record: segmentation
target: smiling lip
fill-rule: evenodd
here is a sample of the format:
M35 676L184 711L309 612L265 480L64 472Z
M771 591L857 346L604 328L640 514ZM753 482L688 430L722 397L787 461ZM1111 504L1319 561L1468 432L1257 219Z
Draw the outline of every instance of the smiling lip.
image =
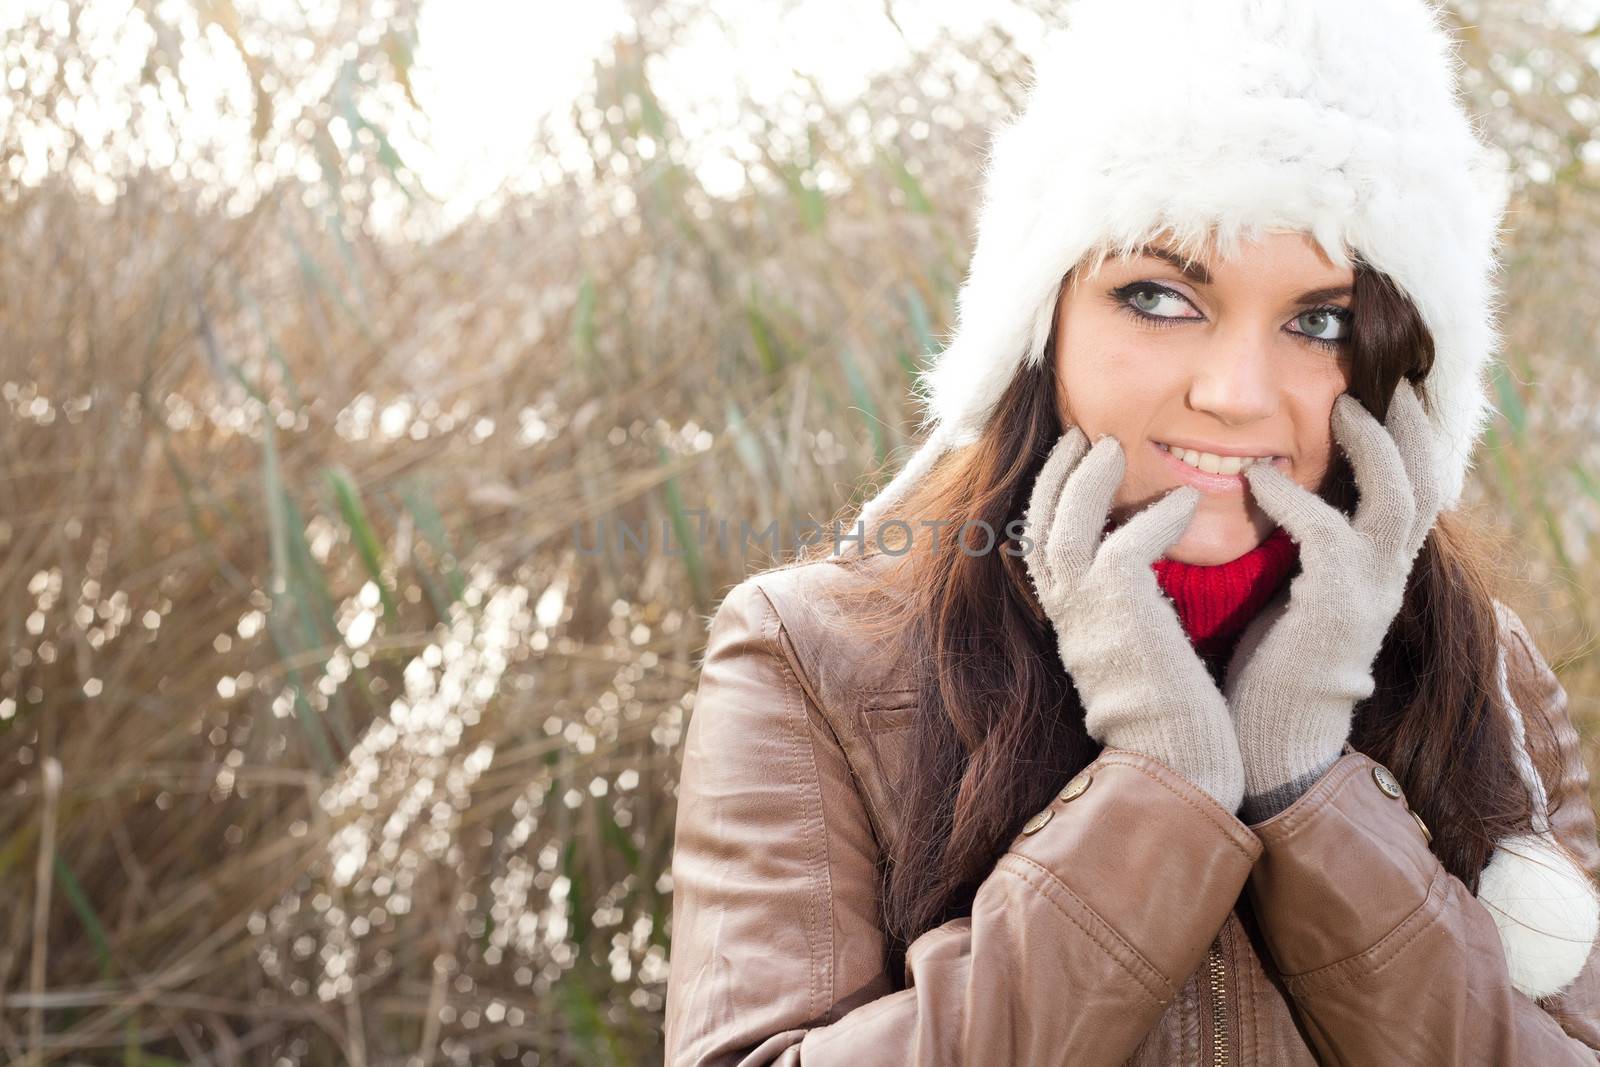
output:
M1242 493L1249 487L1242 473L1231 475L1213 474L1202 471L1189 465L1151 441L1150 447L1164 464L1175 473L1181 483L1192 485L1206 492L1225 494L1232 493ZM1287 458L1279 457L1272 460L1273 465L1286 472L1289 464ZM1260 455L1263 453L1248 453L1230 451L1217 453L1224 455Z
M1159 442L1170 447L1177 447L1198 452L1207 452L1222 456L1256 457L1268 455L1275 455L1262 449L1231 448L1192 440L1170 439Z

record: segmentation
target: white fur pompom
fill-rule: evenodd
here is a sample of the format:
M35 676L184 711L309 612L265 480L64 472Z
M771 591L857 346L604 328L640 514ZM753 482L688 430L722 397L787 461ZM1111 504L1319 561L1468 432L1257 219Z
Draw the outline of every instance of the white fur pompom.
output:
M1582 970L1600 927L1600 902L1586 874L1545 834L1522 834L1501 841L1480 878L1478 898L1490 912L1498 928L1514 986L1530 997L1548 996L1568 986Z

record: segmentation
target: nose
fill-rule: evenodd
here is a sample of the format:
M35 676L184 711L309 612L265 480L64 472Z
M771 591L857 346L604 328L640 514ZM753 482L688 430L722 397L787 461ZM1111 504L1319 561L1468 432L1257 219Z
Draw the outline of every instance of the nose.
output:
M1259 329L1218 330L1198 353L1188 392L1189 405L1195 410L1209 414L1227 426L1243 426L1273 416L1279 405L1279 387L1273 359L1273 339Z

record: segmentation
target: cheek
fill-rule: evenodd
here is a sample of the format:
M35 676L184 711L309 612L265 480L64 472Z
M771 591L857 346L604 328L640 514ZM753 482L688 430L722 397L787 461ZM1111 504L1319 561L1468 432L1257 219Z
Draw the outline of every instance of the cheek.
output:
M1092 440L1100 434L1111 433L1130 444L1143 436L1150 412L1160 409L1168 392L1181 391L1181 381L1168 370L1172 364L1152 359L1127 343L1080 344L1062 352L1057 361L1058 405L1064 420L1082 427Z

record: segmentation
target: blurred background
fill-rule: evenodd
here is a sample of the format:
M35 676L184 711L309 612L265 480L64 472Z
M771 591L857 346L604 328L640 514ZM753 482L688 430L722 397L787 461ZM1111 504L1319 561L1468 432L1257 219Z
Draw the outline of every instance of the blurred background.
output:
M15 1064L638 1064L658 1061L669 944L674 782L708 617L732 583L791 554L794 542L740 542L737 525L828 523L909 452L910 376L946 334L969 247L987 128L1019 102L1032 46L1063 5L1035 2L548 0L7 0L0 15L0 805L0 1060ZM1600 440L1595 275L1600 248L1600 5L1487 0L1452 6L1471 104L1516 174L1505 256L1507 356L1494 381L1497 414L1463 504L1503 538L1504 595L1530 623L1591 738L1600 694ZM726 551L696 532L722 518L735 524Z

